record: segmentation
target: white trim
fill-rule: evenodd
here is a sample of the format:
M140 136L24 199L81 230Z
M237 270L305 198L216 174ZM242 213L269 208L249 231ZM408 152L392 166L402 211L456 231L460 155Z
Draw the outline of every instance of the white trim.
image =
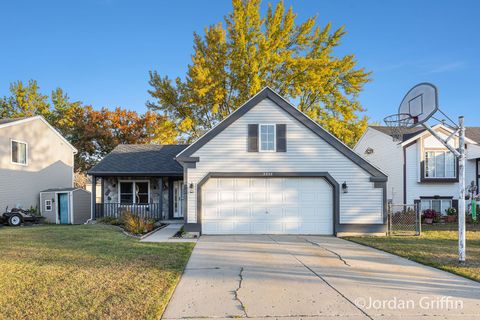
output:
M74 224L74 213L73 196L73 191L70 191L69 194L69 199L70 205L69 209L70 213L70 224Z
M11 164L24 166L28 166L29 162L28 160L29 152L28 153L29 146L27 142L19 140L14 139L10 139L10 160ZM25 163L15 162L14 162L12 158L13 154L13 142L25 144L25 153L26 161Z
M401 147L402 146L409 144L411 142L418 140L418 139L430 134L431 136L431 134L428 130L424 130L426 131L423 131L409 139L400 143ZM453 130L441 124L437 124L433 126L432 127L433 130L442 129L450 133L453 133ZM465 136L465 141L469 143L470 144L476 144L478 143L474 141L466 137Z
M259 124L258 132L259 136L258 141L258 148L259 152L265 153L276 152L276 124L266 123L261 123L263 124ZM263 150L262 148L261 129L262 126L273 126L273 150Z
M53 203L51 199L44 199L44 211L47 212L51 212L53 208ZM50 209L47 209L47 206L50 206ZM47 202L50 202L50 204L47 204Z
M65 138L50 124L41 116L39 115L35 116L10 122L4 124L0 124L0 129L6 127L13 126L19 124L25 123L34 120L40 120L46 124L58 137L62 140L73 150L74 154L78 153L78 150Z
M138 182L147 182L148 184L148 200L147 204L151 203L150 202L150 195L151 197L150 190L150 180L126 180L122 179L122 180L119 179L117 184L118 202L120 204L122 204L121 200L120 183L123 182L131 182L135 184ZM136 200L134 194L135 196L134 190L135 192L135 186L134 184L132 191L133 192L132 197L132 204L137 204L135 200Z

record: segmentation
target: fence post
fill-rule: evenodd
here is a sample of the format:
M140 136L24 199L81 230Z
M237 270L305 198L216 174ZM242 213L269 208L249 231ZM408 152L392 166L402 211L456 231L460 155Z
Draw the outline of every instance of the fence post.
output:
M391 215L391 205L389 202L387 205L387 222L388 236L391 236L392 218Z

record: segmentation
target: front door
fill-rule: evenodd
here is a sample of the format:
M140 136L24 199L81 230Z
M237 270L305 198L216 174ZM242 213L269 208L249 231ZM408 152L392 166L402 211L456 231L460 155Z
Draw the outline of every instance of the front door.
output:
M182 205L182 189L183 181L179 180L177 180L173 182L173 218L183 218Z
M68 202L68 193L59 193L58 196L58 212L60 224L67 224L69 223L69 219L68 217L69 213Z

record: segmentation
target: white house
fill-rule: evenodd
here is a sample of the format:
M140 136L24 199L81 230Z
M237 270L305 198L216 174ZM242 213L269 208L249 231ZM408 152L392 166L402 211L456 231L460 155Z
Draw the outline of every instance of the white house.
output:
M388 201L395 204L408 204L421 203L421 211L430 208L445 215L445 210L451 207L457 207L458 199L458 160L438 140L422 127L408 129L398 141L393 140L390 128L381 126L369 126L354 148L357 153L380 168L388 175L387 192ZM466 148L467 152L466 171L466 183L479 185L480 149L480 127L467 127L466 132ZM451 129L439 124L433 127L444 139L451 134ZM450 140L452 145L458 146L458 138Z
M118 216L120 211L125 207L156 219L184 219L186 231L207 234L322 234L371 233L386 234L386 174L360 156L270 89L266 87L216 126L190 145L126 145L118 147L88 172L92 175L92 197L96 199L97 179L101 182L101 203L94 205L93 217Z

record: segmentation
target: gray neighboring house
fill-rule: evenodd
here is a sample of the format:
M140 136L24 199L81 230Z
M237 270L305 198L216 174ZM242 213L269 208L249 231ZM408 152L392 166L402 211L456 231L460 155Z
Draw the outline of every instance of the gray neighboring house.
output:
M0 211L3 212L7 208L20 207L26 209L33 207L39 208L44 204L39 202L39 195L41 191L53 188L73 187L74 181L74 155L78 152L70 143L41 116L35 116L26 118L14 119L0 119Z
M89 172L92 176L92 192L99 182L102 186L101 203L94 205L93 218L120 214L123 210L131 210L158 219L182 218L186 232L209 234L316 234L327 235L362 234L386 234L386 175L269 88L265 88L217 125L189 146L124 145L117 148ZM97 198L94 191L91 198Z
M94 219L106 216L118 217L127 210L141 215L150 217L156 220L164 220L183 219L182 203L183 167L175 160L175 156L188 146L186 145L119 145L88 172L92 179L92 199L96 199L93 203L92 210ZM97 196L98 184L100 184L101 196Z

